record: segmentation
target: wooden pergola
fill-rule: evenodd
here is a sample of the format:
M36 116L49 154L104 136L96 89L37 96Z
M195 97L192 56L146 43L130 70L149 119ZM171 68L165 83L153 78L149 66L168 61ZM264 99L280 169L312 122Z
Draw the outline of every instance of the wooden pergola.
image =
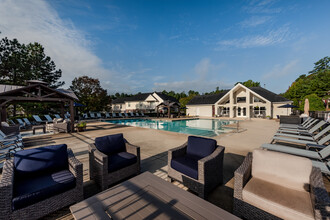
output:
M159 117L159 108L162 107L162 108L166 107L168 110L168 118L170 118L170 111L171 113L170 109L176 107L180 108L180 103L174 102L169 101L171 100L166 100L155 107L157 107L157 117ZM180 117L180 109L178 113L179 115Z
M61 115L64 119L65 109L65 105L68 104L69 106L71 126L71 131L74 131L74 101L79 100L73 92L69 90L59 89L54 89L47 86L47 83L40 81L35 80L27 81L27 86L1 85L0 86L0 121L7 121L7 113L6 108L11 104L21 103L26 102L46 102L59 103L61 110Z

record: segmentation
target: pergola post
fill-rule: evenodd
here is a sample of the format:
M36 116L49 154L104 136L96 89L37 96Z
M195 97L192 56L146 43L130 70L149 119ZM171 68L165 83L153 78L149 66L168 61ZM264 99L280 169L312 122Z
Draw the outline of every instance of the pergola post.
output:
M61 113L60 113L62 118L64 119L65 118L64 115L65 114L64 109L64 102L61 102L61 110L60 108Z
M7 118L7 116L6 107L4 106L2 107L1 108L1 122L4 122L2 121L6 122Z
M69 105L70 109L70 114L71 128L71 132L74 132L74 101L72 100L70 100L70 107Z
M159 110L158 112L159 107L157 106L156 110L157 114L157 118L159 118Z

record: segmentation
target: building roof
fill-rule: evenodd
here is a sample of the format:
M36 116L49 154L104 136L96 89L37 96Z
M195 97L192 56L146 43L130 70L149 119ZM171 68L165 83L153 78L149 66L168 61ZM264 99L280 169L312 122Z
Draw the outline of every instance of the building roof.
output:
M6 92L13 91L17 89L20 89L26 87L26 86L9 85L1 84L0 85L0 94ZM78 100L78 98L72 90L62 89L55 89L55 90L72 98ZM34 84L39 84L37 80L33 80ZM41 83L41 85L44 85L44 83Z
M209 104L214 104L219 100L227 93L231 90L226 90L225 92L217 94L210 95L206 95L196 96L192 99L191 99L187 105ZM287 99L268 90L264 88L260 87L250 87L247 89L249 89L256 93L267 100L271 102L288 102L291 101Z
M187 105L191 105L206 104L214 104L226 94L229 90L224 90L226 91L217 94L207 95L202 95L193 97L188 103Z
M249 89L271 102L288 102L291 101L287 99L268 90L264 88L260 87L250 87Z
M172 96L169 96L165 94L159 92L155 92L159 97L165 101L168 100L172 102L178 102L176 103L180 102L174 97Z
M149 95L155 94L153 93L142 93L134 96L128 97L118 98L112 101L112 104L117 104L124 103L130 101L132 102L137 101L145 101ZM155 93L160 97L160 98L164 100L168 100L173 102L177 102L179 101L175 98L171 96L166 95L158 92Z

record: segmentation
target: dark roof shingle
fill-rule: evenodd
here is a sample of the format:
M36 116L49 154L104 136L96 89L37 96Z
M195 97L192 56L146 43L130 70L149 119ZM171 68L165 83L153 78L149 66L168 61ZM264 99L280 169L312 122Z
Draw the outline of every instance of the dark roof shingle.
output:
M224 96L229 90L224 90L226 91L217 94L207 95L202 95L193 97L188 103L187 105L207 104L214 104Z
M260 87L252 87L248 88L250 89L254 92L258 94L266 99L271 102L287 102L291 101L287 99L268 90L264 88Z

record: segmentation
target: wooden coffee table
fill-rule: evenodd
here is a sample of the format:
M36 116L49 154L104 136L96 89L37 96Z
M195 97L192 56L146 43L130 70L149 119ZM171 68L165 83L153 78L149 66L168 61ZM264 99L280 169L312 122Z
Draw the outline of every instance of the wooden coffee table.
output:
M70 207L71 212L75 219L163 219L235 219L239 218L220 208L166 181L148 172L146 172L135 177L113 187L83 201Z

